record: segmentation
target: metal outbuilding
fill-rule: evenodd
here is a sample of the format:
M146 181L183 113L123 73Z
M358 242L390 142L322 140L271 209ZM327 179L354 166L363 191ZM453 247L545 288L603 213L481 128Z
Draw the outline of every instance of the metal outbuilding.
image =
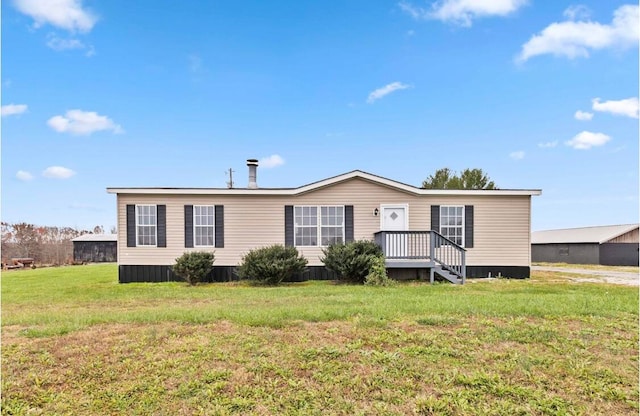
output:
M547 262L558 263L638 266L639 262L639 224L624 224L620 225L600 226L550 230L532 232L531 238L532 246L532 262Z
M117 234L85 234L72 240L73 244L73 254L74 262L117 262Z

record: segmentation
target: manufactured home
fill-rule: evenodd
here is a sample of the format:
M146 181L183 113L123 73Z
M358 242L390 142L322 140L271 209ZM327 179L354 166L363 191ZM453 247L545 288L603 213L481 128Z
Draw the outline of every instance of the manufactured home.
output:
M308 269L295 280L335 278L321 263L322 249L334 243L365 239L376 241L383 248L390 277L432 279L440 277L460 284L468 277L496 277L528 278L530 274L531 252L531 196L540 195L541 190L502 189L496 190L427 190L357 170L294 188L264 188L257 185L257 159L248 159L249 179L247 188L142 188L120 187L107 188L108 192L117 196L117 220L120 233L117 250L120 282L158 282L178 279L170 270L176 258L188 251L215 251L214 271L209 276L211 281L235 279L234 269L249 250L275 244L294 246L308 261Z

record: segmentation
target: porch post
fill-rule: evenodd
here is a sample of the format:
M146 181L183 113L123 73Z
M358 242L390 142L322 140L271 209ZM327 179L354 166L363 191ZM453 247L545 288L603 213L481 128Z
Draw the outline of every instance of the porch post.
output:
M462 264L462 268L461 273L462 271L462 284L465 284L466 278L466 251L463 250L461 253Z
M429 230L429 248L428 259L432 261L434 260L435 244L435 236L433 232Z

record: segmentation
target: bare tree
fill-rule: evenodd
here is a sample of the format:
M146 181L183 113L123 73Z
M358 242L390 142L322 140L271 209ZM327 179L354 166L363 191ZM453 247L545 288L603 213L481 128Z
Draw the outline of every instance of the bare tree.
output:
M41 260L41 252L43 228L34 226L33 224L21 223L13 224L13 233L17 250L17 255L20 257L31 257L39 261Z
M22 257L31 257L41 264L51 264L58 265L71 262L73 259L73 245L72 240L77 237L92 232L88 230L80 230L69 227L39 227L32 224L22 223L12 224L4 222L1 224L2 232L2 260L8 262L11 258ZM94 232L98 227L103 228L99 226L94 228Z

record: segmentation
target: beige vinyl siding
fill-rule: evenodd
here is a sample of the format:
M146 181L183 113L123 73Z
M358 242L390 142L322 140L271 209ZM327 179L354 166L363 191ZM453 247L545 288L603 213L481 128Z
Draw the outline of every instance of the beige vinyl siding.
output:
M119 263L126 265L169 265L174 263L175 259L187 251L215 251L215 265L236 265L243 254L253 248L277 243L284 244L284 198L229 197L176 195L157 196L149 195L118 195L119 230L126 230L126 204L154 203L167 205L166 223L167 229L167 248L127 247L126 238L119 239L118 243ZM224 248L184 248L184 205L224 205Z
M428 206L419 206L417 197L409 194L361 179L354 179L318 190L291 199L290 205L354 205L354 240L368 239L372 240L375 232L380 231L380 216L374 216L373 212L375 208L379 208L380 204L401 204L414 202L416 212L414 221L412 207L409 207L410 229L427 229L427 224L419 224L419 219L428 213ZM309 265L323 265L319 260L322 256L322 247L303 247L299 249L309 261Z
M411 194L360 178L354 178L297 196L163 195L118 194L118 225L121 236L126 236L126 205L151 203L167 205L167 248L135 247L126 247L126 237L118 240L119 263L125 265L171 265L184 251L197 251L203 248L184 249L184 205L224 205L224 248L208 249L215 252L215 265L233 266L238 264L243 254L250 249L275 244L284 244L284 205L354 205L354 239L373 239L373 234L380 230L380 216L374 216L373 211L382 204L408 204L409 230L428 230L430 226L430 205L474 205L474 247L467 251L467 265L487 265L528 266L530 262L530 196L431 196ZM310 266L320 266L321 247L298 247L299 251L307 258Z
M609 243L636 243L640 242L639 228L634 229L636 230L632 230L608 241L606 242Z

